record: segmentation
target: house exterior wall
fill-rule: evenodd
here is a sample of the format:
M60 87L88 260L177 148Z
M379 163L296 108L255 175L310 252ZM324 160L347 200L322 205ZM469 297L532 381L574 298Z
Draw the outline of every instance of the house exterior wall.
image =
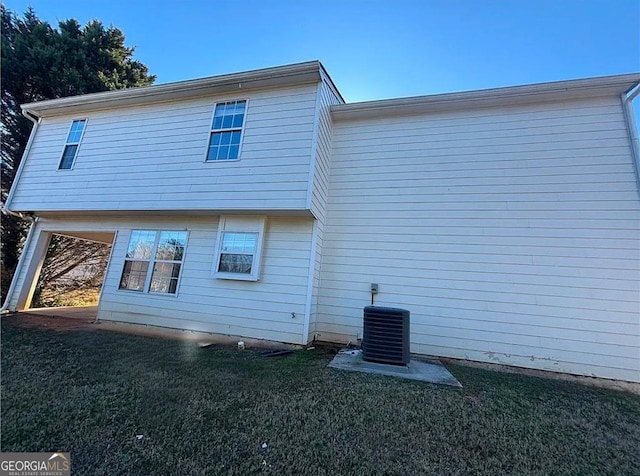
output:
M307 342L302 332L307 292L306 280L310 262L313 219L298 217L268 217L265 232L260 278L258 282L215 279L212 275L219 217L153 217L132 215L125 217L104 217L99 219L76 216L59 219L43 218L37 225L39 231L116 231L117 234L106 274L98 311L99 319L152 325L248 337L300 344ZM169 230L188 230L189 234L177 295L143 293L118 289L130 235L132 229ZM32 250L26 250L27 258Z
M412 314L411 352L635 381L640 381L640 196L619 94L633 78L584 80L566 85L559 83L338 106L343 100L320 64L306 70L281 68L275 80L272 71L253 73L259 83L209 80L208 94L184 84L169 91L151 88L139 98L88 98L31 108L44 114L7 204L9 210L32 213L39 218L9 305L13 310L24 302L50 232L116 232L116 238L99 307L99 318L295 343L318 339L339 342L354 341L362 336L362 308L371 303L370 283L380 285L375 304L409 309ZM189 237L177 296L118 290L128 241L132 229L189 230ZM268 215L260 282L213 279L212 275L220 215ZM240 161L205 162L215 102L248 99ZM69 128L73 119L88 119L73 170L57 170ZM97 107L90 113L54 115L71 104L79 111ZM234 92L214 94L226 88Z
M334 121L332 159L316 326L322 340L345 341L362 337L362 308L371 303L370 283L380 284L375 304L411 310L411 352L635 381L640 381L640 304L640 204L629 140L619 96L584 100L359 120Z
M273 90L238 92L197 99L44 118L38 129L10 205L15 211L152 210L259 210L308 209L307 197L318 83ZM241 151L241 160L205 162L215 102L247 98L248 102ZM87 118L84 135L72 170L57 170L71 121Z
M330 85L328 78L324 78L318 90L317 103L314 161L313 176L310 181L312 185L309 190L309 208L317 221L315 231L316 237L315 241L313 266L310 271L311 287L310 297L311 295L309 325L307 331L308 341L313 341L315 333L315 324L317 313L317 301L321 264L322 249L324 226L326 219L326 208L328 192L331 160L331 147L332 121L330 111L331 105L344 103Z
M324 222L324 218L326 214L326 205L328 192L331 157L331 149L332 121L330 111L330 106L343 103L342 99L338 97L326 80L320 84L318 89L315 140L315 149L314 153L315 157L313 175L311 182L313 186L309 188L310 209L315 217Z

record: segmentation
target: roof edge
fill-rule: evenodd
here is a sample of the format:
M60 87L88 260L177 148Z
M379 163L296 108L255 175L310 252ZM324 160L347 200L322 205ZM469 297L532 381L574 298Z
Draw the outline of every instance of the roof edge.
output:
M392 99L369 101L330 106L332 117L336 120L377 117L381 115L398 114L414 114L433 112L519 104L566 99L625 94L640 83L640 73L626 74L550 82L459 92L448 93Z
M323 67L318 60L306 62L221 75L148 86L122 89L42 101L25 104L21 106L22 110L41 117L63 113L76 112L157 102L178 99L183 99L224 92L311 83L320 81Z
M346 101L335 83L322 63L320 62L321 75L328 86L336 97L343 105Z

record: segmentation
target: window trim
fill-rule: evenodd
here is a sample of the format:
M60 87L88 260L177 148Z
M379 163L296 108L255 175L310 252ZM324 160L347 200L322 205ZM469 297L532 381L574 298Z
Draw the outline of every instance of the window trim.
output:
M266 225L266 216L221 216L218 226L217 236L212 273L212 277L218 279L248 281L252 281L256 282L260 280L260 271L262 263L262 257L264 245L264 237ZM223 236L225 232L236 233L257 233L256 248L253 257L251 273L238 273L222 272L218 271L222 252Z
M161 296L178 297L182 278L190 234L189 229L169 229L147 228L131 229L128 235L127 246L127 250L134 231L150 231L155 233L155 238L150 258L148 260L136 258L126 258L127 251L125 250L122 266L119 277L117 291L139 294L145 294L157 296ZM160 239L161 232L184 232L187 234L185 242L179 275L177 280L175 293L166 293L150 290L153 274L153 269L156 262L166 263L167 262L176 262L173 260L159 260L155 259ZM121 288L120 284L124 270L127 261L145 262L149 263L143 289L139 291L132 289Z
M57 171L69 171L74 169L75 164L80 148L83 138L87 128L88 122L88 118L86 117L84 118L76 118L72 119L67 132L62 152L59 159ZM66 148L71 145L77 145L76 150L73 159L69 168L61 168L62 162ZM72 130L73 124L78 121L84 121L84 125L80 137L77 142L68 142L69 135Z
M239 98L228 99L217 101L215 102L212 109L207 132L207 137L203 162L205 163L223 163L236 162L241 160L243 142L248 109L249 109L249 97L241 97ZM237 128L225 129L213 129L213 125L216 107L220 104L222 104L237 101L245 101L245 111L240 131L241 131L239 147L238 148L238 157L235 159L213 160L208 160L209 150L212 134L215 132L222 132L236 129Z

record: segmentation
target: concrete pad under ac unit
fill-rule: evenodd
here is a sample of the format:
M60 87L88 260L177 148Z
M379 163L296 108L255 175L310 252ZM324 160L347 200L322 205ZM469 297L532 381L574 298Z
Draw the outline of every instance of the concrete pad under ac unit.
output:
M408 366L392 365L364 361L361 350L344 349L339 352L329 364L330 367L341 370L355 371L373 374L384 375L438 384L462 387L456 378L438 361L430 361L411 359Z

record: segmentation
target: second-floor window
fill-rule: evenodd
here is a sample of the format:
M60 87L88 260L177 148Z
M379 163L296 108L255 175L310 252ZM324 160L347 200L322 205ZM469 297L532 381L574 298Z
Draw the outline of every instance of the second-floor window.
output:
M246 100L237 100L218 103L215 107L206 160L210 161L233 160L239 159L241 141L246 109Z
M74 120L71 125L58 169L67 170L72 168L77 154L80 143L82 139L86 123L85 119L80 120Z

